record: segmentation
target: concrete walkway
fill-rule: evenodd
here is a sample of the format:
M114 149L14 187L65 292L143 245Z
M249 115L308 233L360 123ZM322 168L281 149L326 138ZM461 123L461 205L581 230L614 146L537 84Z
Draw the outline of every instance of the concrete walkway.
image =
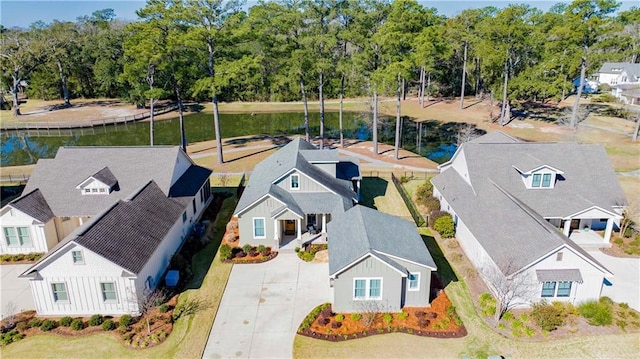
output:
M330 292L328 280L328 263L307 263L300 260L295 253L279 253L274 260L260 264L240 264L234 265L219 307L204 353L203 358L291 358L294 338L299 325L307 314L315 307L330 300Z
M602 295L607 296L616 302L623 303L628 303L631 308L640 311L640 258L620 258L611 256L604 253L599 250L588 251L592 256L614 274L614 277L608 280L613 284L610 286L604 286L602 290Z
M32 295L29 284L29 280L25 278L18 278L19 275L33 265L31 264L5 264L0 266L0 320L9 315L24 311L35 309Z

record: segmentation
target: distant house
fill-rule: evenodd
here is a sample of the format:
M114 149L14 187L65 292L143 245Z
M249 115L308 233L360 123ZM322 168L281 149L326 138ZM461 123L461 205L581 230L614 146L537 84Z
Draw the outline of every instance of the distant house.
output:
M440 174L432 179L434 194L441 202L441 209L453 214L458 241L470 260L479 270L489 287L498 279L510 280L518 276L528 278L530 293L522 299L524 303L545 299L571 301L599 298L604 279L612 274L584 250L608 246L612 231L621 218L621 214L627 203L612 167L602 146L571 143L532 143L522 142L501 132L493 132L462 145L450 161L440 166Z
M611 93L625 103L637 103L638 96L636 91L640 90L640 63L623 63L605 62L598 72L598 78L600 83L611 85Z
M355 158L339 156L337 150L319 150L301 138L296 138L256 166L233 214L238 218L241 244L265 245L280 248L294 240L298 243L314 240L322 240L326 231L326 225L335 216L348 210L359 200L360 182L359 161Z
M362 312L366 311L385 312L398 312L404 307L429 307L431 292L431 275L437 268L414 223L406 220L359 205L334 218L328 226L329 273L333 292L333 310L337 312Z
M55 316L100 314L117 315L139 313L139 304L160 283L172 257L182 244L194 224L211 201L209 178L211 171L194 164L179 147L74 147L60 149L54 159L40 160L25 189L25 194L2 209L3 249L8 253L39 251L49 251L44 257L24 272L21 277L29 279L38 314ZM17 240L11 236L17 232Z
M599 90L598 81L586 79L586 77L583 83L582 93L585 94L593 94L598 93ZM577 88L580 84L580 77L578 77L572 82L573 86L577 89Z

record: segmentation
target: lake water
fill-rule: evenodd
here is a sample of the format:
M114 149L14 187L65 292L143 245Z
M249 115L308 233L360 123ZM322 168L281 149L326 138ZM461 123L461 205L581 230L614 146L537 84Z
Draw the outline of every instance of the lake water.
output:
M149 145L149 122L138 122L125 125L98 127L91 129L63 130L60 136L38 136L12 131L2 131L1 166L33 164L40 158L53 158L59 146L122 146ZM281 135L304 134L304 114L295 112L284 113L228 114L220 114L222 138L227 138L251 135ZM455 137L459 124L443 124L436 121L425 121L422 125L421 145L417 148L418 138L418 128L414 119L403 117L401 144L403 148L427 157L439 163L449 160L455 150ZM185 130L188 144L197 142L214 139L213 114L197 113L185 116ZM371 115L351 112L344 112L343 117L344 137L352 139L371 140ZM179 118L155 122L155 145L179 145L180 141ZM395 117L380 117L378 136L380 142L393 144L395 133ZM339 138L339 113L328 111L325 115L325 138ZM310 132L313 137L319 135L319 112L309 113Z

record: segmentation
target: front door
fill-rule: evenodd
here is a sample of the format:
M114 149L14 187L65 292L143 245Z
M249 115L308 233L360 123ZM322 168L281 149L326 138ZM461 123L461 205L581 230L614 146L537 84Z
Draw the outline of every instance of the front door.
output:
M580 221L580 219L572 219L571 222L570 229L572 230L579 229Z
M285 235L294 235L296 231L296 221L294 220L285 220Z

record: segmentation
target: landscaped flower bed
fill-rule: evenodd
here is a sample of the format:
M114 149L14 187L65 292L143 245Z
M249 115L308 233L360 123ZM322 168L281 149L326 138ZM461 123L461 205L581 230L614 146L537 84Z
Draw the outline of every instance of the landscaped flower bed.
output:
M328 249L328 245L326 244L309 244L304 251L301 251L299 247L296 247L296 252L299 258L307 262L311 262L315 257L316 253Z
M46 253L40 252L33 252L35 253L21 254L6 254L0 255L0 263L5 264L27 264L34 263L42 257Z
M466 335L466 330L443 290L433 301L431 307L425 308L403 308L402 313L376 313L372 312L340 314L333 313L329 303L318 306L304 319L298 330L299 334L313 338L332 341L341 341L360 338L380 334L399 332L416 335L443 338L462 337Z

